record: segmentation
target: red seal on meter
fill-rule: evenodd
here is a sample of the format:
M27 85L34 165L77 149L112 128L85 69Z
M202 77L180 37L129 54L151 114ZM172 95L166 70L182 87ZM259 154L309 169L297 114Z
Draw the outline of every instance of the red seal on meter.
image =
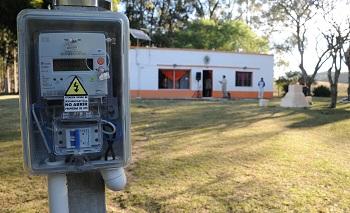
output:
M104 64L105 60L103 57L99 57L97 60L97 63L100 65Z

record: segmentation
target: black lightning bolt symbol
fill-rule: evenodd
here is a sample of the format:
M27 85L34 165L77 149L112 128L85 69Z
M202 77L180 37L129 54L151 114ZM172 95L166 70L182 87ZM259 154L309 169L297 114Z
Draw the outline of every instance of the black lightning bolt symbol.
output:
M78 82L74 82L73 86L75 87L74 91L77 92L79 91L79 84L76 83Z

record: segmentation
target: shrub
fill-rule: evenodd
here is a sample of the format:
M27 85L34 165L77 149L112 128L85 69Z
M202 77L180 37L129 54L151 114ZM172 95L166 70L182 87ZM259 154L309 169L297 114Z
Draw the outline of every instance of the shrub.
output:
M286 95L288 92L289 84L284 84L282 89L284 93L283 95Z
M313 89L313 92L314 96L319 97L330 97L331 93L329 88L325 86L321 85Z

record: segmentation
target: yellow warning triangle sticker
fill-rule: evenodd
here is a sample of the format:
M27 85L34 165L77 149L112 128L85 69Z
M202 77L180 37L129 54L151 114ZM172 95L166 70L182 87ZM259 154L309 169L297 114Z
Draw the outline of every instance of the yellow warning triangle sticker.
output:
M82 84L79 80L77 76L75 76L71 83L66 91L65 96L84 96L88 95L85 89Z

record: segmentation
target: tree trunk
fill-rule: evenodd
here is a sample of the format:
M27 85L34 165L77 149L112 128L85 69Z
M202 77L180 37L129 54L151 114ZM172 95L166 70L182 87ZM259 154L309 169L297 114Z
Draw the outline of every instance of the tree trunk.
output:
M347 95L347 97L348 95L347 100L350 101L350 44L349 47L345 52L344 54L345 62L345 63L348 69L348 84Z
M1 61L0 62L0 94L3 94L4 90L4 64L2 58L3 57L0 57Z
M2 83L3 81L2 86L2 93L5 94L7 93L7 82L6 73L7 75L6 71L7 73L6 66L7 68L6 63L6 62L5 58L2 58Z
M350 101L350 63L348 66L348 83L347 96L348 94L347 100Z
M311 96L311 90L312 82L310 81L311 82L306 82L306 84L305 84L307 88L307 96Z
M337 100L338 91L336 90L338 89L337 86L338 88L337 84L331 84L331 101L330 108L336 108Z
M11 94L15 93L15 68L13 63L11 63L9 68L10 76L10 81L11 83L10 88L10 92Z
M14 59L13 68L14 77L13 75L14 79L14 93L18 94L19 90L19 85L18 81L19 81L18 77L18 73L17 58L17 50L18 49L14 48L13 55Z
M350 101L350 58L347 58L346 60L346 64L348 68L348 82L347 95L347 97L348 95L347 100ZM350 47L348 51L349 53L350 55Z
M10 67L7 63L6 68L6 77L7 83L6 94L10 94L11 92L11 78Z

